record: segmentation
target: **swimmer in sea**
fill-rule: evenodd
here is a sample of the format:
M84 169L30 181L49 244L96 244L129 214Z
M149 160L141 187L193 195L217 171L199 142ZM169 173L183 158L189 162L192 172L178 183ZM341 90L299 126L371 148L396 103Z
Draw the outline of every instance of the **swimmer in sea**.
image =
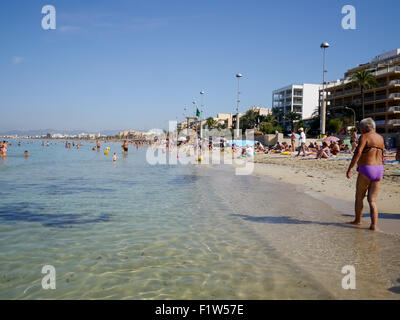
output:
M28 158L29 156L29 154L27 150L25 151L24 152L25 158Z
M2 157L6 157L7 155L7 148L8 144L7 141L3 141L2 146L0 148L0 153Z
M124 140L124 142L122 146L124 152L127 153L128 151L128 144L127 140Z
M97 140L96 143L97 151L100 151L101 146L100 141L101 140Z
M117 154L114 152L112 159L113 162L116 162L117 160Z

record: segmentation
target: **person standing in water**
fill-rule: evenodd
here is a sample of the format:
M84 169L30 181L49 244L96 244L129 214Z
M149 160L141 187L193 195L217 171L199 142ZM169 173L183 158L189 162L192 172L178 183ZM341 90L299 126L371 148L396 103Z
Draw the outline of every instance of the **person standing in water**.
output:
M376 126L374 120L371 118L365 118L360 123L361 134L358 145L354 153L354 155L346 173L347 178L350 179L352 175L352 169L357 163L358 178L357 178L355 202L355 220L350 223L359 226L361 223L363 208L363 201L368 190L368 197L367 197L370 209L371 223L370 230L376 230L378 219L378 211L376 203L380 185L384 172L383 160L385 148L383 137L375 132Z
M113 162L116 162L117 160L117 154L114 152L112 159Z
M127 153L128 153L128 144L127 140L124 140L122 147L124 152Z
M97 140L96 143L97 152L98 150L99 152L101 147L100 140Z
M357 146L358 140L357 133L357 129L355 128L351 135L351 137L350 142L352 147L351 151L353 154Z
M4 141L0 144L0 156L2 157L6 157L7 155L7 143L8 142Z

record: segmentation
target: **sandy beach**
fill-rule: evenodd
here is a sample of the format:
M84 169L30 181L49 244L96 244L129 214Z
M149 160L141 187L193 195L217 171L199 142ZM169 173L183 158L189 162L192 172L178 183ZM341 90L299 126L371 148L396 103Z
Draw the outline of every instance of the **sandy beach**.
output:
M337 160L344 158L343 155L331 161L323 159L289 157L280 155L268 155L260 154L255 156L254 175L258 175L267 176L285 183L292 184L296 186L299 192L305 192L314 196L327 202L336 209L346 214L353 215L353 207L355 192L355 186L358 172L354 169L352 178L349 181L345 176L349 164L349 160ZM378 199L378 206L380 214L379 229L384 232L400 235L400 177L398 173L400 165L385 165L385 173ZM369 226L369 208L366 198L364 204L363 227ZM353 218L349 216L349 221Z

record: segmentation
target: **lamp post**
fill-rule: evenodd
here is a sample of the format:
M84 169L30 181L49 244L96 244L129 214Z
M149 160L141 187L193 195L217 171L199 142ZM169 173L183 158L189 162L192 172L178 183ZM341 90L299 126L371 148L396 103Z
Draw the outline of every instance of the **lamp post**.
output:
M187 106L184 106L184 117L186 121L186 127L187 131L186 129L187 135L189 131L189 120L187 118L187 112L186 114L187 110Z
M323 84L322 82L323 87L323 91L322 100L320 126L321 131L321 135L325 135L326 115L326 110L325 91L325 73L327 72L325 69L325 63L326 49L330 47L329 43L325 42L323 42L320 46L321 49L323 49Z
M243 76L241 75L243 74L239 73L235 75L238 80L238 84L237 99L236 116L236 138L239 138L239 114L240 96L240 78Z
M203 90L201 91L200 92L201 98L201 102L200 119L200 137L201 139L203 134L202 118L202 114L204 110L203 111L204 107L204 104L203 97L205 93Z
M196 118L197 114L197 103L194 99L192 102L194 107L194 115ZM196 135L197 133L197 122L194 123L195 129Z
M194 112L196 116L196 103L198 103L194 100L193 99L192 103L194 107Z
M351 110L353 113L354 117L354 121L353 122L355 128L356 126L356 114L354 109L344 106L339 106L341 107L333 107L329 110L339 110L337 109Z
M356 114L354 109L348 107L344 107L344 109L349 110L351 110L353 112L354 116L354 127L356 127Z

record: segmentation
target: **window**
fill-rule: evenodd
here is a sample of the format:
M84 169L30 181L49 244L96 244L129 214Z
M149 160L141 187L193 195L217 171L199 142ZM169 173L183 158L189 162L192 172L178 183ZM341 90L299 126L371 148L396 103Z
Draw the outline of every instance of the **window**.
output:
M297 104L302 104L303 100L302 102L302 98L295 97L294 99L294 103Z
M294 91L294 95L297 96L302 96L303 94L303 90L299 89L295 89Z

